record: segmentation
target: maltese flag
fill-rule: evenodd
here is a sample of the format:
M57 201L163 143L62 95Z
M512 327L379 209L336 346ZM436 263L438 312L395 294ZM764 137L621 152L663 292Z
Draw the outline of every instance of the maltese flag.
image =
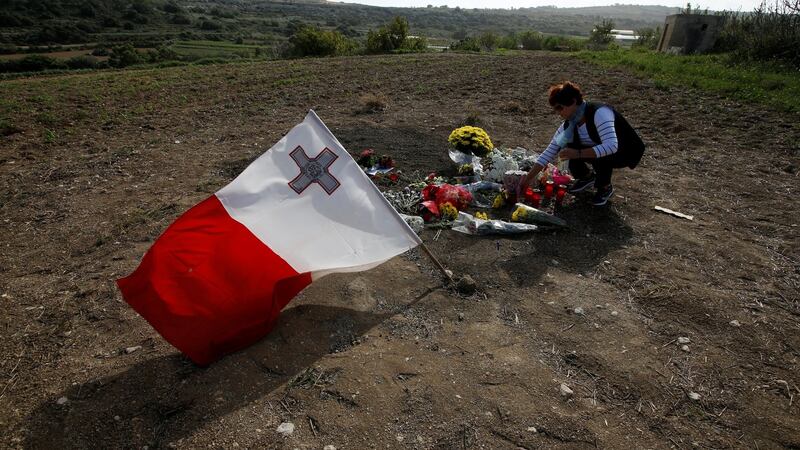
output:
M269 150L253 162L232 182L179 217L158 239L144 256L138 268L130 276L117 280L124 299L156 329L165 339L199 365L207 365L224 355L252 344L271 331L282 308L311 282L331 273L368 270L420 244L421 240L398 214L315 113L310 110L305 119Z

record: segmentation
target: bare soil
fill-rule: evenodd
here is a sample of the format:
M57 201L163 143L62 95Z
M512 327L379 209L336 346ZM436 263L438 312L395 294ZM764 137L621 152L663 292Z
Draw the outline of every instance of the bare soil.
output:
M665 89L620 71L597 68L570 57L543 53L503 56L441 54L304 60L72 75L1 82L0 117L13 126L0 140L0 448L234 448L360 449L365 448L800 448L800 294L798 167L799 120L758 106L738 104L697 90ZM542 150L559 122L546 104L546 87L564 78L579 82L591 98L615 105L640 132L649 147L639 168L615 172L616 195L605 209L577 202L562 214L572 226L567 231L504 239L425 230L423 239L457 275L470 274L478 283L478 293L467 297L443 286L432 262L415 250L368 272L328 276L308 288L285 309L278 329L259 343L203 369L195 366L172 348L122 300L113 280L131 272L154 240L179 215L226 184L313 108L352 154L369 147L393 156L406 175L453 169L445 153L448 133L475 114L497 145ZM383 112L366 112L359 99L368 94L387 98ZM656 204L695 216L693 222L654 211ZM283 422L293 422L294 434L284 438L275 429ZM562 382L574 392L570 397L559 393ZM684 351L677 338L690 338Z

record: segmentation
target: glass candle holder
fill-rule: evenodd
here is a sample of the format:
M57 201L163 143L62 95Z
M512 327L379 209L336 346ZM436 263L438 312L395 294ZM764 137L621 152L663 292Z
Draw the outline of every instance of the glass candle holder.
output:
M565 185L558 185L557 189L556 190L556 204L561 204L566 193L567 189Z
M548 199L552 197L554 193L554 182L552 181L547 181L545 184L544 196L547 200Z
M541 202L541 196L539 192L534 190L528 187L525 192L525 199L531 206L535 207L539 207Z

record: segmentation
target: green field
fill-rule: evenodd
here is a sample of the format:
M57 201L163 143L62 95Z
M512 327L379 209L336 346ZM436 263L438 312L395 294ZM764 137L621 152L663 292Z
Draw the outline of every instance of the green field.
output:
M727 55L673 55L651 51L618 50L598 52L583 51L577 54L579 58L609 67L621 67L652 79L661 86L687 86L710 92L716 93L745 102L756 102L789 112L800 113L800 105L796 100L800 95L800 79L797 72L777 65L751 62L737 62Z
M219 41L195 40L191 41L178 41L170 46L178 55L186 59L221 58L227 59L236 58L253 58L268 54L266 49L260 45L245 44L237 44L229 42Z

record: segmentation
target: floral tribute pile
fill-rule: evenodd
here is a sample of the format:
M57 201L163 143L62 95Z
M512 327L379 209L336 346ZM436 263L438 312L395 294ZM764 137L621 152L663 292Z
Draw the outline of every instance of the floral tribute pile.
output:
M513 234L537 230L565 227L567 222L557 216L560 210L575 200L567 192L567 187L572 181L571 175L550 164L541 173L537 189L521 189L520 184L539 155L519 147L514 149L494 148L487 133L482 128L466 126L453 130L448 140L451 145L450 155L455 164L452 178L433 173L421 178L406 180L389 155L378 156L373 149L363 150L356 161L382 190L385 197L417 232L425 228L449 228L469 234ZM404 187L399 186L401 180L410 182Z

